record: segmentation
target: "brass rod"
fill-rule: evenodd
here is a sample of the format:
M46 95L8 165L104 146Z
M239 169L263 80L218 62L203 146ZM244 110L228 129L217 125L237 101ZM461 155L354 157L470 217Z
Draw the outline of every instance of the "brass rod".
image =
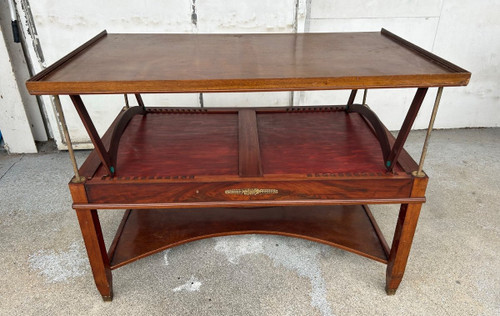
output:
M129 109L130 106L129 105L128 95L126 94L124 94L125 104L125 108L128 109Z
M426 175L422 172L423 168L423 165L425 160L429 142L431 134L437 113L441 98L443 90L443 87L439 87L437 93L432 113L427 131L426 136L423 147L419 164L418 170L416 173L417 178L418 177L422 177Z
M85 179L79 175L78 167L75 156L71 140L62 108L59 96L54 95L54 102L59 118L67 146L70 157L71 162L74 170L75 176L75 182L83 182Z

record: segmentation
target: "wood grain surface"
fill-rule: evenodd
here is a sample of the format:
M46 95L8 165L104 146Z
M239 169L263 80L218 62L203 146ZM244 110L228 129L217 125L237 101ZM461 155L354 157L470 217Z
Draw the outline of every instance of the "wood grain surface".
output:
M246 114L238 115L238 109L228 109L222 112L217 110L202 112L149 112L144 116L138 115L131 119L123 133L117 155L116 176L121 177L171 177L236 176L243 170L247 176L295 174L358 173L386 173L381 146L369 125L358 113L346 113L337 109L324 107L308 111L287 111L287 109L265 110L244 110ZM109 174L102 166L96 173L97 178ZM241 124L254 127L245 133L239 128ZM404 171L397 165L394 171L398 173ZM248 114L257 111L257 115Z
M335 200L386 199L384 200L409 198L412 185L411 177L404 179L376 177L372 179L351 179L326 179L295 181L290 179L286 181L259 181L243 180L236 182L226 182L221 179L217 182L191 182L187 179L183 182L157 182L145 180L141 181L107 181L107 182L91 180L86 183L87 194L90 203L124 204L129 203L156 203L169 202L173 204L190 203L193 207L197 205L203 207L203 203L231 201L270 201L268 204L285 205L294 200L308 200L312 202L316 200L330 200L333 205ZM232 190L255 189L277 190L277 194L265 193L255 195L233 194L226 193L227 190Z
M258 208L254 209L236 208L188 209L178 210L134 210L125 216L127 217L116 243L111 261L112 270L146 256L177 245L204 238L219 236L239 234L274 234L302 238L323 243L353 252L380 262L387 263L387 257L376 232L363 206L353 206L286 207Z
M262 168L257 121L256 116L256 111L249 109L243 109L238 111L239 125L238 135L239 137L239 175L243 177L262 176Z
M404 274L428 179L411 175L417 165L402 147L428 87L467 86L471 73L387 31L369 33L245 34L108 34L104 31L29 80L26 85L31 94L70 94L96 148L79 170L86 180L81 183L70 183L70 188L97 287L105 301L113 298L111 270L164 249L201 238L248 233L275 234L303 238L335 246L387 264L386 285L387 294L394 294ZM347 105L353 106L357 89L419 87L398 139L394 138L372 113L364 109L352 112L336 107L269 109L171 109L145 108L139 93L274 91L353 89ZM140 108L121 112L109 131L100 140L79 94L112 94L135 93ZM402 203L390 250L366 203ZM133 209L126 212L107 256L97 211L97 209Z
M457 66L451 67L433 55L396 37L378 32L365 33L247 34L106 34L86 47L81 48L67 60L59 63L41 76L36 76L26 83L31 94L91 94L114 93L180 92L296 90L379 88L386 87L417 87L466 85L471 74Z
M144 116L138 115L131 119L122 135L118 150L116 171L119 176L157 176L168 175L172 176L238 174L238 116L237 112L233 114L213 114L196 113L192 114L176 113L167 114L159 113L148 113ZM100 168L97 172L97 177L107 174L105 169Z
M386 172L381 147L376 137L369 126L359 114L341 111L293 113L264 113L257 115L264 174L302 173L367 172Z

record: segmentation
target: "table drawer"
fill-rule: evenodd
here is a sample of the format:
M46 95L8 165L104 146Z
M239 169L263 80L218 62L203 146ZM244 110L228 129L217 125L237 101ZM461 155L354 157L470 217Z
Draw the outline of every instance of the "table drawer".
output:
M278 201L291 200L310 200L337 199L341 200L352 199L384 199L409 198L412 185L412 179L392 179L376 180L364 179L352 180L347 181L343 180L314 181L266 181L244 182L200 183L140 183L142 182L116 183L115 181L85 184L89 203L179 203L194 202L198 203L224 201L243 201L266 200Z

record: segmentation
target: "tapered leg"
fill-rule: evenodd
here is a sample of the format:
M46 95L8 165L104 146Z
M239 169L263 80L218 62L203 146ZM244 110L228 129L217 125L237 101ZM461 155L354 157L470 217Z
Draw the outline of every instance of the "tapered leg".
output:
M395 232L389 258L386 275L386 291L388 295L394 295L401 281L404 274L416 227L422 204L402 204L401 207Z
M112 289L112 277L109 260L106 250L98 217L97 210L85 209L78 209L76 211L89 259L96 285L104 301L111 301L113 296Z

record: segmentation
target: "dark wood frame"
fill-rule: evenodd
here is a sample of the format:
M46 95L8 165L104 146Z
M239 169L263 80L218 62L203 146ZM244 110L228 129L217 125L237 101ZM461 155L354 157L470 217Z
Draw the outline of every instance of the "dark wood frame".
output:
M180 183L171 178L147 177L132 178L115 176L111 173L96 177L99 166L105 165L94 156L100 157L98 149L94 150L80 171L88 180L84 183L70 183L75 208L79 218L91 265L98 265L93 271L97 286L105 300L112 298L110 271L151 254L196 239L242 233L264 233L300 237L335 246L387 264L387 294L395 293L404 272L411 242L421 206L425 199L427 177L419 178L410 175L418 166L402 148L399 152L403 162L399 164L405 173L400 175L389 172L376 174L316 174L296 179L289 176L280 182L273 179L272 185L281 191L299 181L308 191L319 192L323 186L335 187L339 196L343 195L347 198L315 198L317 192L304 199L304 192L295 191L293 195L277 200L265 195L263 199L244 199L228 200L219 195L210 198L206 196L199 202L177 196L179 191L196 192L214 188L221 192L236 187L267 187L269 183L259 178L262 174L256 129L256 112L297 112L338 110L342 107L311 107L313 108L279 109L209 109L204 110L186 109L146 109L145 113L175 113L184 112L227 113L238 112L240 129L239 144L240 148L239 177L231 179L225 176L220 184L213 179L208 182L193 182L187 177L180 176ZM225 223L226 228L219 232L201 233L194 231L177 240L171 240L168 235L154 250L147 244L140 253L130 253L127 247L118 247L123 238L124 231L133 209L138 211L175 208L179 217L185 216L181 209L209 208L215 218L224 216L224 211L232 207L261 207L280 206L283 211L296 214L296 208L305 205L321 207L332 205L363 205L362 209L349 209L348 212L364 212L371 223L380 247L385 255L372 255L372 250L365 252L355 247L347 246L345 241L337 242L329 234L325 226L321 232L326 236L311 237L316 227L307 233L281 231L275 226L270 230L257 227L250 229L240 229L241 222ZM401 203L401 209L392 247L389 248L366 204ZM117 232L116 237L107 253L99 225L96 209L128 209ZM131 108L122 113L104 138L113 140L118 131L124 132L123 124L131 119L129 113L144 115L142 111ZM377 136L383 131L388 144L392 144L393 152L399 139L407 134L394 139L384 126L367 119ZM152 222L163 221L160 212ZM326 222L330 224L345 226L346 222ZM369 188L384 188L383 192L375 192ZM349 183L349 192L341 189ZM354 187L362 190L353 192ZM175 202L162 202L175 199ZM128 239L123 243L132 243ZM117 256L117 247L121 253ZM82 200L82 190L85 194ZM140 194L146 192L146 197Z
M380 262L387 264L386 292L394 295L403 277L428 180L425 174L415 175L418 166L403 147L429 87L466 85L470 77L469 72L406 41L383 29L380 34L410 51L420 60L442 68L442 73L381 76L372 74L361 77L242 78L209 80L138 80L53 82L49 77L107 37L106 31L101 33L27 82L31 94L69 94L95 147L79 170L85 181L72 180L69 185L96 285L104 300L111 300L113 295L111 270L165 249L194 240L216 236L252 233L277 234L308 239L341 248ZM154 174L145 169L135 174L121 174L119 161L128 145L121 138L140 116L146 130L148 118L157 115L166 118L180 114L198 120L200 115L210 115L215 118L230 114L237 119L237 161L235 174ZM347 120L357 120L357 127L380 144L370 149L381 154L379 168L363 170L318 172L312 168L310 172L266 173L259 118L268 114L283 118L290 114L305 116L308 112L338 119L341 114ZM160 92L282 91L318 90L323 89L352 89L347 105L335 106L275 108L162 108L145 106L140 93ZM392 136L373 111L364 105L354 103L357 89L416 87L417 91L397 137ZM102 138L98 134L80 96L89 93L134 93L140 106L123 109ZM367 204L401 204L392 244L389 248ZM96 209L127 209L108 252L107 252ZM148 241L138 240L133 232L138 231ZM180 131L170 136L174 137L184 135ZM350 157L339 157L347 162ZM181 152L177 159L184 159Z

